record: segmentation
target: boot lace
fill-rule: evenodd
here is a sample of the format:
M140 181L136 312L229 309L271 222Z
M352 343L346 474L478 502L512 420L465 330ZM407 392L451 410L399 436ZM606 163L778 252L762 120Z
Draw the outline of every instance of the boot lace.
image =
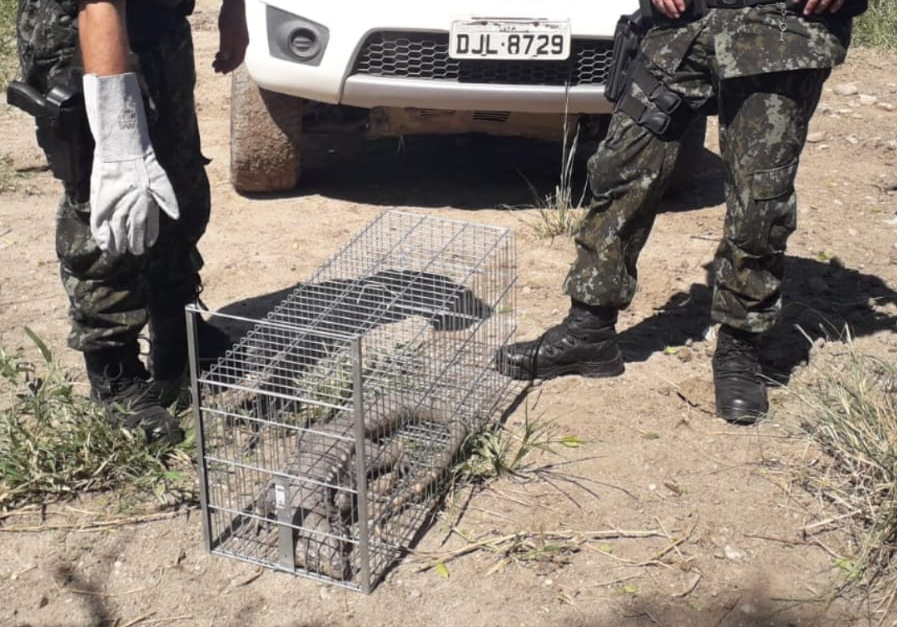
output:
M752 341L734 334L721 334L719 347L714 356L714 364L718 372L724 374L738 374L757 375L761 372L756 344Z

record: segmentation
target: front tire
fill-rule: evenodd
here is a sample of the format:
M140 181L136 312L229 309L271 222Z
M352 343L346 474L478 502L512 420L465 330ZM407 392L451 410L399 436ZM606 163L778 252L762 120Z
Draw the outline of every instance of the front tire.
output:
M303 101L299 98L269 91L258 87L251 79L244 65L233 72L231 102L230 173L232 186L240 193L255 193L289 191L298 185L300 174L300 152L302 132Z

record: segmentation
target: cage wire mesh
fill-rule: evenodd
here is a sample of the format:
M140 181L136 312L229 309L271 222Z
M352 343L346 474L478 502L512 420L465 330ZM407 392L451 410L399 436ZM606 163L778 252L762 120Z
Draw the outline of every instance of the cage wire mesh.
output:
M211 552L369 592L423 528L466 441L499 412L509 381L492 367L497 349L516 334L514 291L516 276L514 240L511 230L389 210L371 223L262 319L249 320L213 313L248 323L249 328L227 354L205 370L197 359L196 316L209 313L189 308L190 361L200 457L201 496L205 539Z

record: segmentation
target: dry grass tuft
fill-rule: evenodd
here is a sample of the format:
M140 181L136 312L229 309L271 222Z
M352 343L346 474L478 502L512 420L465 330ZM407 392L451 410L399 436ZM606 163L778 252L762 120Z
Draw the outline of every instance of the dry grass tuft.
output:
M836 514L806 528L815 531L831 530L836 524L850 537L846 551L850 554L836 560L836 565L845 572L839 591L858 585L884 584L883 589L892 588L897 576L897 564L893 561L897 552L897 366L892 362L860 353L848 337L847 350L842 359L812 382L795 387L793 391L800 402L802 425L825 454L823 461L802 470L804 487L820 501L829 512L834 509Z

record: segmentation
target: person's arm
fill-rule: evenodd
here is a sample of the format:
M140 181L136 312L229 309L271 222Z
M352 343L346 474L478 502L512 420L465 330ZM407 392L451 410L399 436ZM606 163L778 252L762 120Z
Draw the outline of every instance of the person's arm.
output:
M226 74L234 70L242 63L248 43L248 32L246 22L244 0L223 0L219 13L218 23L219 31L219 50L216 54L213 63L213 69L217 72Z
M92 236L101 250L118 257L125 254L142 255L154 244L158 236L160 208L172 219L178 219L179 211L176 197L166 173L157 160L151 143L142 95L137 75L130 69L128 40L125 18L125 0L81 0L79 11L79 35L84 72L83 81L85 107L89 126L95 142L90 185L90 223Z
M125 19L125 0L87 0L81 2L78 23L82 58L85 74L95 74L99 76L122 74L129 71L129 50Z

